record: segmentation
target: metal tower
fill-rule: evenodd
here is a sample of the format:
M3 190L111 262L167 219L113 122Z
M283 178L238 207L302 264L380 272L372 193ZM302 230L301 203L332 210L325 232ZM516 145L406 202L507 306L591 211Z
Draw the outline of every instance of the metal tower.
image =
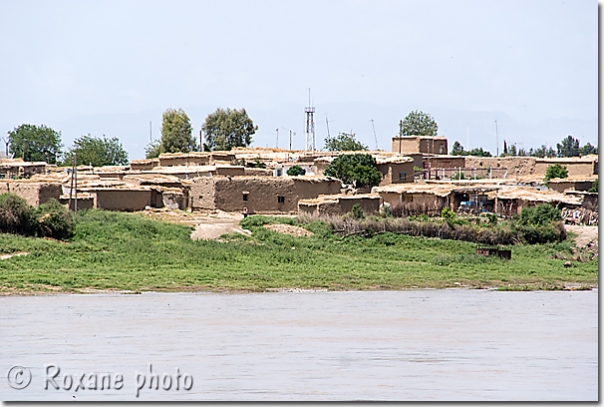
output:
M314 118L315 108L311 106L310 97L310 88L309 90L309 106L305 108L306 120L305 132L306 136L306 151L310 151L315 152L315 133L314 124L315 126Z

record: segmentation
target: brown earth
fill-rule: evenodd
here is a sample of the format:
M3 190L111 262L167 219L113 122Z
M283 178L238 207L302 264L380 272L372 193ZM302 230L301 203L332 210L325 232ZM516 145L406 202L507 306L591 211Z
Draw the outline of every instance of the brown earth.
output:
M585 247L590 243L594 241L598 241L598 226L587 226L569 225L565 225L566 232L571 232L577 235L575 242L577 247Z

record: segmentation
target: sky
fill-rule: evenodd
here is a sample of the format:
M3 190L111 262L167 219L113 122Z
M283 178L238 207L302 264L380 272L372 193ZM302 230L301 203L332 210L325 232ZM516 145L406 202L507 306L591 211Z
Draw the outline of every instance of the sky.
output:
M253 146L288 148L291 130L293 148L304 149L305 109L309 102L315 107L316 147L322 149L325 136L352 131L364 144L389 151L400 120L415 109L431 114L451 146L457 139L467 148L482 147L492 152L505 141L523 148L554 145L570 133L584 143L598 144L598 3L594 0L367 0L276 1L222 0L163 1L145 0L61 1L1 0L0 9L0 137L24 123L49 126L61 132L66 149L81 135L118 137L132 160L143 158L145 145L161 136L162 113L169 108L182 108L189 115L196 137L206 117L218 108L244 108L260 130L253 136Z

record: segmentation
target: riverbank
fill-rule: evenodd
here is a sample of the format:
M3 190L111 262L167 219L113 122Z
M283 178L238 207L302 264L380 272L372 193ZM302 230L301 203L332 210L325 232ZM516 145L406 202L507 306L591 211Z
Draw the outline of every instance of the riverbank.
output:
M136 293L146 291L210 291L259 292L286 289L349 290L397 290L421 288L499 288L505 290L539 290L588 289L598 286L598 258L587 262L572 262L571 267L565 267L564 253L572 254L573 240L553 244L512 246L512 260L506 260L476 255L476 243L416 237L385 233L370 238L357 236L342 238L335 235L319 221L305 226L313 235L295 237L249 223L250 236L234 233L217 240L191 240L193 228L149 219L140 214L89 211L80 215L77 220L74 238L67 242L0 234L0 254L21 253L0 261L0 294L9 295L48 293L82 293L103 291ZM284 218L267 219L271 223L280 223Z

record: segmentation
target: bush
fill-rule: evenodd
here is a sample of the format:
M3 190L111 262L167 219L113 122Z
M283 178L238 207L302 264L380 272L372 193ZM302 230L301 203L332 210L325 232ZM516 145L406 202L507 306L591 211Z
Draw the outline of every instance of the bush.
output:
M526 207L522 209L518 223L519 225L542 226L546 226L553 222L561 220L561 211L558 209L548 204L541 204L534 207Z
M592 184L592 187L587 191L589 192L593 192L598 193L598 178L596 178Z
M562 222L553 222L546 226L524 225L516 226L516 234L522 242L530 244L536 244L560 242L564 241L566 238L566 232Z
M498 221L497 216L496 214L490 213L486 215L489 222L489 225L494 226L496 226Z
M13 194L7 193L0 195L0 232L24 235L29 236L35 235L36 231L36 223L35 209L31 206L22 198Z
M294 165L287 170L287 175L290 176L298 176L305 175L305 170L301 167L297 165Z
M441 215L450 228L453 229L458 222L457 215L448 207L444 207L441 212Z
M556 164L554 165L548 166L544 179L545 184L548 185L549 180L555 178L567 178L568 176L568 172L565 166L561 166L560 164Z
M36 212L37 218L37 235L43 237L51 237L57 239L67 239L72 237L74 228L72 215L68 210L55 199L51 199L47 203L40 205Z
M365 218L364 212L359 204L354 204L351 209L351 213L353 218L358 220L361 219Z

